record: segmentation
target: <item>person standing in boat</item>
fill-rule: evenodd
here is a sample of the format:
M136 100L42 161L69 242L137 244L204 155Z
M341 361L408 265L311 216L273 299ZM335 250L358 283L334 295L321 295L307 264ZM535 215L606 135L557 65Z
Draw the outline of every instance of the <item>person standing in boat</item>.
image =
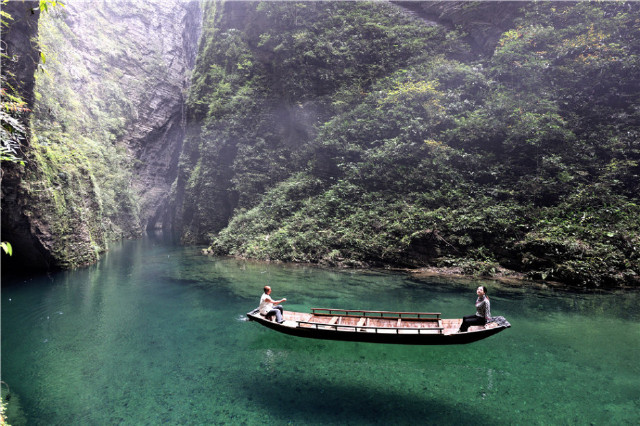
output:
M478 297L475 304L477 314L473 315L464 316L461 326L458 332L467 332L468 328L474 325L483 326L491 320L490 307L490 302L487 294L487 290L485 286L481 286L477 288L477 293Z
M270 297L271 290L270 286L264 286L264 292L261 298L259 308L260 313L266 317L270 315L275 314L277 323L283 323L283 307L278 305L288 300L285 298L275 301Z

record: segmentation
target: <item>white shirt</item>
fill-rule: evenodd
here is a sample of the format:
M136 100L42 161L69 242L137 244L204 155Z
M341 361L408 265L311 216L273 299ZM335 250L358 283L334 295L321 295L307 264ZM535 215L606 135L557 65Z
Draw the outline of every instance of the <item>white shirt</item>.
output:
M259 308L260 313L263 315L267 315L273 308L273 304L274 302L267 293L263 293L261 297Z

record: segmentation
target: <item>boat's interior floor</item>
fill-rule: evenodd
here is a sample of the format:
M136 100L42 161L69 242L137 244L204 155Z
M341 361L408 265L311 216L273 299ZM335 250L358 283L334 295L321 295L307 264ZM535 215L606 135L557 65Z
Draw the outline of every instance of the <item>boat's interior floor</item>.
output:
M462 319L444 319L426 318L422 319L388 318L375 318L353 315L321 315L288 311L284 311L284 326L293 327L300 327L321 328L339 331L389 333L409 333L432 334L452 334L458 332ZM486 326L470 327L469 332L477 331L495 327L496 324L491 323Z

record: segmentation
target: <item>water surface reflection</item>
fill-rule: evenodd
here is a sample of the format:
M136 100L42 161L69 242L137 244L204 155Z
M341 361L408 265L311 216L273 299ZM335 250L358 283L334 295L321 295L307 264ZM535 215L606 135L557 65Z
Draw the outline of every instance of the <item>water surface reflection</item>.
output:
M2 293L2 379L9 383L30 424L151 424L164 423L197 424L483 424L633 424L640 416L640 364L635 360L640 350L640 302L638 294L589 294L488 283L493 314L506 316L514 327L498 335L470 345L449 347L415 347L306 340L278 334L240 318L256 306L264 284L272 285L275 297L287 297L289 310L322 307L442 312L444 318L472 313L475 281L454 281L381 271L345 271L306 266L270 264L200 256L198 249L171 246L158 239L149 238L113 248L97 265L81 270L34 278L27 282L5 283Z

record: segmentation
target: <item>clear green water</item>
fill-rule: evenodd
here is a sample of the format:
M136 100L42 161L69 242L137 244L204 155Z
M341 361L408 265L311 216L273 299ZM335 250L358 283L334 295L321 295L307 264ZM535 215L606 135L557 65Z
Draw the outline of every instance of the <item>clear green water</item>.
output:
M404 274L328 270L319 268L255 263L200 256L197 249L168 246L151 237L114 249L95 267L16 283L5 282L2 291L2 378L11 388L13 409L19 404L23 414L13 418L13 424L57 425L156 424L299 425L420 424L527 425L532 424L607 425L636 424L640 418L640 296L636 294L583 294L508 287L488 282L493 314L507 316L513 328L474 344L449 347L416 347L308 340L282 335L243 320L245 313L257 305L263 284L271 284L274 297L288 297L288 309L319 307L441 311L446 318L472 313L476 282L416 279Z

